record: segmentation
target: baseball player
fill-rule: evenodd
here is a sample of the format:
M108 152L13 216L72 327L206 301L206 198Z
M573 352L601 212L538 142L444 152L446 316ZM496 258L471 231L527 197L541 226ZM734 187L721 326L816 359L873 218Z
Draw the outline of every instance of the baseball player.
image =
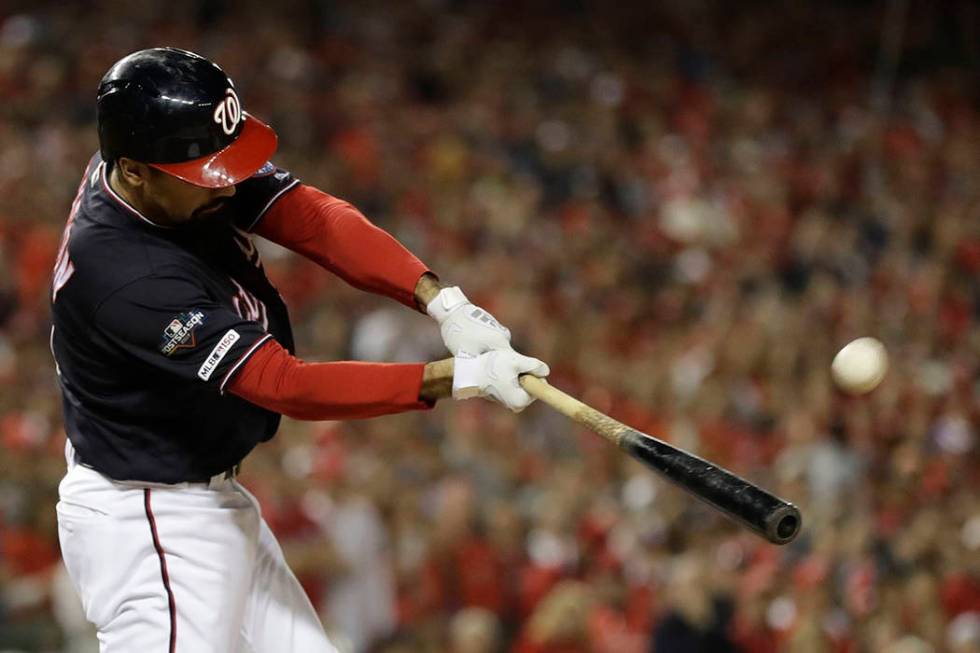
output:
M269 162L278 142L273 129L244 111L233 82L214 63L187 51L160 48L135 52L117 62L100 82L97 101L100 150L89 162L71 209L54 273L52 348L63 394L68 472L60 486L57 510L63 557L88 619L96 626L102 652L333 651L314 610L287 564L252 495L235 480L242 459L259 443L274 437L282 415L309 420L364 418L432 407L439 398L489 397L518 412L532 401L516 381L521 373L547 376L547 365L512 351L509 331L453 287L445 287L416 257L346 202L306 185ZM434 317L454 358L423 364L342 362L310 363L296 359L286 306L265 273L251 236L255 233L310 258L358 288L392 298Z

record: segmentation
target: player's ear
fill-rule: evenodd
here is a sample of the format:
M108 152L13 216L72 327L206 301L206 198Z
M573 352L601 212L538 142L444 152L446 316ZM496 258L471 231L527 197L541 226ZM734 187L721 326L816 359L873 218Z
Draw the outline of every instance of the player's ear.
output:
M136 187L145 185L151 176L152 169L145 164L126 157L121 157L117 159L116 164L120 175L126 184Z

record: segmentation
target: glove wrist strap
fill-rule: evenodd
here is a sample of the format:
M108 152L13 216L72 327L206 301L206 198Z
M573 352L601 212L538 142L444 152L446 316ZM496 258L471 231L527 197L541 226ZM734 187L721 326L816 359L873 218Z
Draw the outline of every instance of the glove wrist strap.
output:
M426 307L426 312L440 324L448 318L449 314L469 301L458 286L444 288L430 301Z
M467 399L480 395L480 373L481 363L479 358L465 354L456 355L454 362L453 393L453 399Z

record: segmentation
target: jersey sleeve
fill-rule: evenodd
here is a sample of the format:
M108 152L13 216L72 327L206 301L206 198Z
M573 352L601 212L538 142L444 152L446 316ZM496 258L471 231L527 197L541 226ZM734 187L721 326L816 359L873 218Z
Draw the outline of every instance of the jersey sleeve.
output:
M360 419L413 410L427 410L435 404L419 399L425 367L425 363L385 363L352 361L308 362L297 359L272 339L261 344L227 386L229 392L268 410L297 419L312 420Z
M260 345L271 337L261 323L244 319L232 310L211 298L205 289L190 279L175 272L139 279L116 291L101 303L95 314L94 326L109 348L117 350L135 363L168 373L184 381L210 386L222 392L231 378Z
M272 162L267 162L250 178L236 186L236 194L229 199L235 218L236 227L250 233L268 210L284 195L299 185L300 181L288 171L277 167Z
M255 233L305 256L337 275L356 288L392 298L413 309L419 310L414 294L418 279L430 269L389 233L373 224L351 204L311 186L302 184L275 204L255 226Z

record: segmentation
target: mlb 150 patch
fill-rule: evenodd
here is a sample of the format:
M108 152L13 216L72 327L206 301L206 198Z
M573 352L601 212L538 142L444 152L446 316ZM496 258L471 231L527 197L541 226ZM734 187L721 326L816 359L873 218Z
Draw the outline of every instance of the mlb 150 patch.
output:
M170 356L179 349L189 349L196 346L195 329L204 323L205 319L204 313L199 311L180 313L166 327L162 337L160 350L165 356Z

